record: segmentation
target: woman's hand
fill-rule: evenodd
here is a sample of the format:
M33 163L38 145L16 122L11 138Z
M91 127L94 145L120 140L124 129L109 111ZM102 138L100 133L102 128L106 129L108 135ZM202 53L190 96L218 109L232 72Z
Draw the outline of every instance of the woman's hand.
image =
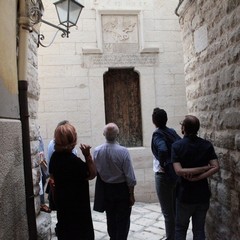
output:
M55 186L55 182L52 175L51 177L50 175L49 182L50 187L54 188Z
M82 152L82 153L86 159L88 156L90 156L90 152L91 146L89 145L84 144L80 144L80 148Z
M94 163L90 152L91 146L89 145L84 144L80 144L80 148L82 152L83 156L84 155L88 169L89 175L87 179L90 180L94 178L95 178L95 177L97 173L96 168Z

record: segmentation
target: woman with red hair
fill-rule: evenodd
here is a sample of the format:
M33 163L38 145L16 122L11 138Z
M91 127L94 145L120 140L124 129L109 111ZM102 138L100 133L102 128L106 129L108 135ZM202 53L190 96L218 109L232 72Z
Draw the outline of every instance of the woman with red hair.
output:
M57 127L54 134L55 142L55 151L50 160L49 169L50 177L53 179L55 187L55 193L54 198L56 206L58 223L58 240L94 240L94 233L91 213L89 193L89 185L88 181L96 177L96 170L90 152L90 145L81 144L80 148L85 158L85 162L71 152L77 143L77 136L76 129L71 124L67 123L68 124L61 125Z

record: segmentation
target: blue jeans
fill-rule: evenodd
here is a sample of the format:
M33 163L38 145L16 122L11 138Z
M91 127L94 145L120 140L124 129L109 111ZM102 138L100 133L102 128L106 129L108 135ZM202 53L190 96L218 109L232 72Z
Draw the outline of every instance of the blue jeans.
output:
M175 197L176 183L174 182L169 181L164 173L155 173L155 178L156 190L160 204L162 212L164 217L165 223L166 240L174 240L175 228Z
M176 203L176 227L175 240L185 240L191 216L192 218L192 222L193 240L205 240L205 229L204 231L206 215L209 207L209 202L205 203L190 204L186 203L182 203L177 200Z

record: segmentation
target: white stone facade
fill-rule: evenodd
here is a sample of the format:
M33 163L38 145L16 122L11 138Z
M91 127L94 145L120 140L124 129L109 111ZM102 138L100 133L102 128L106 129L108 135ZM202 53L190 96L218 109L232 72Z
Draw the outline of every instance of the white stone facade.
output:
M152 111L154 107L164 108L168 114L168 126L180 131L179 122L187 112L183 70L183 60L182 45L178 19L174 12L178 1L156 0L108 0L96 1L87 0L81 2L85 7L80 16L77 27L71 28L69 38L63 39L58 35L52 45L48 48L39 47L39 82L40 86L39 119L41 133L45 143L45 149L53 136L54 130L58 122L65 119L69 120L78 130L78 143L86 143L91 145L93 149L104 141L102 131L105 124L105 117L103 75L110 68L117 68L132 67L139 73L142 119L143 146L129 149L132 157L137 179L136 194L136 201L157 202L157 197L155 192L154 177L152 169L152 156L150 146L152 133L154 129L151 118ZM45 7L44 20L56 22L57 18L53 4L43 1ZM41 31L46 36L46 42L50 40L50 36L54 34L55 29L42 24ZM94 196L94 181L91 181L91 196Z

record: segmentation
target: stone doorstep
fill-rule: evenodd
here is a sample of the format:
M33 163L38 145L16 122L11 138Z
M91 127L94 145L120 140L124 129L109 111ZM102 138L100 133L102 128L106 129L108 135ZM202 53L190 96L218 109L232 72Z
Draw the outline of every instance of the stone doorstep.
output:
M51 232L52 218L51 214L40 211L39 214L36 219L37 230L38 240L47 240L51 239Z

